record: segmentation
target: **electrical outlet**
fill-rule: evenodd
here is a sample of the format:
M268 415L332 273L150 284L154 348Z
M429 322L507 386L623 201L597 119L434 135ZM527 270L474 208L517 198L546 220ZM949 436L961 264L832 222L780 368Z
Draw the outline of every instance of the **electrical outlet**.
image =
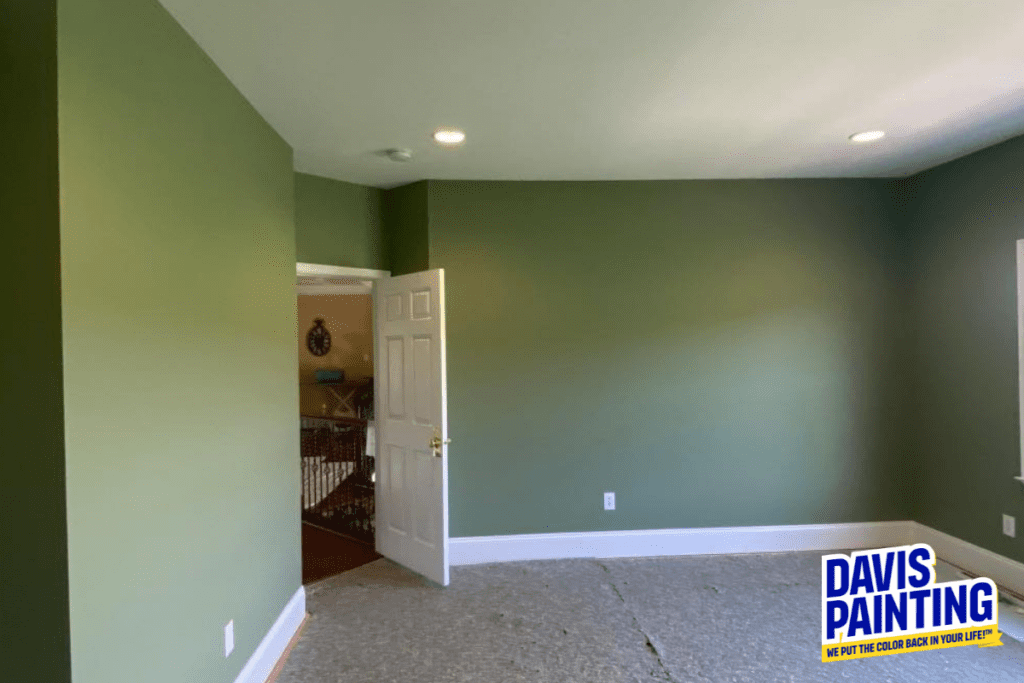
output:
M604 510L615 510L616 505L615 500L615 492L604 492Z
M1009 515L1003 514L1003 523L1002 527L1004 535L1011 537L1015 537L1015 517Z
M225 657L228 657L234 649L234 633L233 620L230 620L224 629L224 643Z

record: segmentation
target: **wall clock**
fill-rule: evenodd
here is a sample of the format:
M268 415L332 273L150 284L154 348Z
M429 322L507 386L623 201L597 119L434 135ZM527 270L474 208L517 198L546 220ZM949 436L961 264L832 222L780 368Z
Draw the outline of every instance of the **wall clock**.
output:
M323 356L329 352L331 345L331 337L329 331L323 326L324 320L319 318L314 320L314 325L309 331L307 335L307 346L310 352L317 356Z

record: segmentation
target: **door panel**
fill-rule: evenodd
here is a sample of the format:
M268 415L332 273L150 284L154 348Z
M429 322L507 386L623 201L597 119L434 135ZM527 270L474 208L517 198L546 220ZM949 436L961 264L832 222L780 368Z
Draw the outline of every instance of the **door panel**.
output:
M447 443L443 270L434 270L380 280L377 293L377 338L380 367L386 374L386 391L380 392L378 428L381 479L377 492L377 550L383 555L443 585L448 583Z
M385 356L388 373L388 388L387 415L397 419L404 417L405 402L404 397L404 386L405 382L403 341L402 337L390 337L386 339L387 351Z
M418 424L431 426L433 418L434 391L432 379L432 346L430 337L415 337L413 341L413 394L414 398L413 413L413 419Z
M387 446L388 460L383 466L384 471L389 473L388 482L382 482L392 504L385 510L378 509L378 514L382 516L384 523L393 533L405 534L407 528L405 507L406 496L404 492L405 480L403 469L405 462L405 457L402 447Z

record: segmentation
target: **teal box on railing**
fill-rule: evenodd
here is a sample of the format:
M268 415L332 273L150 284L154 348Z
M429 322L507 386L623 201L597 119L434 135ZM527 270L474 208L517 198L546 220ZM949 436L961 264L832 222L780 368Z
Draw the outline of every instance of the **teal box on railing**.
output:
M344 381L344 370L338 369L319 369L315 371L316 382L321 383L339 383Z

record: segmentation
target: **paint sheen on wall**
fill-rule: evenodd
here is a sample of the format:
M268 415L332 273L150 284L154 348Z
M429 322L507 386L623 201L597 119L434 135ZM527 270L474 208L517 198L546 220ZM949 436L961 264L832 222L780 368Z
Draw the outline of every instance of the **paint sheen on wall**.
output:
M295 173L296 235L297 257L299 262L387 270L388 262L382 236L381 195L382 190L301 173Z
M233 680L300 583L294 200L292 152L155 0L64 0L59 7L59 70L61 213L72 665L75 683L220 683ZM224 624L234 619L236 649L226 660L222 649Z
M1020 535L1015 539L1001 535L1002 513L1024 520L1024 487L1012 478L1020 475L1015 242L1024 237L1024 137L1015 139L915 176L911 188L917 207L913 215L912 298L915 374L910 430L913 436L918 521L1018 561L1024 561Z
M0 226L6 258L0 281L0 423L0 644L3 655L0 678L13 681L70 681L65 494L65 468L61 347L60 275L59 271L60 231L58 171L56 3L0 0L0 115Z
M452 536L594 530L847 522L906 518L907 486L894 386L898 382L899 250L885 186L881 182L821 180L552 183L429 182L429 265L446 269L451 523ZM602 492L617 492L617 511L603 512Z

